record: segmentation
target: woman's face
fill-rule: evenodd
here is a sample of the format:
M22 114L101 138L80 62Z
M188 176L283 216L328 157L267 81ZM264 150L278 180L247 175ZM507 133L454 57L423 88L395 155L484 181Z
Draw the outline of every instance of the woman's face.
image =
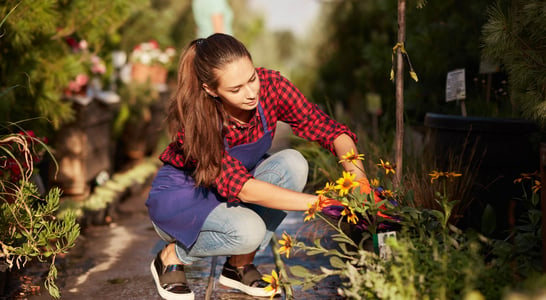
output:
M260 82L253 64L249 58L243 57L228 64L215 72L218 77L218 87L215 91L211 91L205 87L206 91L213 96L218 96L224 104L226 111L232 116L246 122L248 117L251 116L251 111L257 107L259 99Z

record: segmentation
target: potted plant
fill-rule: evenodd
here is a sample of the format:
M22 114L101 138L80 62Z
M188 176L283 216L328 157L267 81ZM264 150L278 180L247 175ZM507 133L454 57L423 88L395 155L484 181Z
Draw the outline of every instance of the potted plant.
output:
M170 94L168 86L168 75L173 63L176 52L173 47L161 48L155 40L137 44L129 56L129 62L123 69L129 69L128 76L122 76L122 83L118 90L121 100L120 107L114 125L114 135L119 142L117 151L118 163L122 164L140 161L144 157L153 152L161 134L161 123L164 118L164 110L165 102Z
M168 71L176 54L174 47L167 47L163 50L155 39L150 41L141 43L134 47L129 57L131 66L131 81L142 84L148 82L154 85L157 89L161 91L166 89Z
M58 255L64 254L73 247L81 229L76 222L75 214L68 210L62 218L56 217L61 195L61 189L54 188L42 195L37 186L31 179L34 172L34 164L39 154L38 150L49 151L44 141L24 131L16 134L3 134L0 138L0 161L2 165L0 181L0 268L4 270L21 269L32 260L49 264L48 272L44 283L50 294L56 298L60 297L59 289L55 284L57 273L55 262ZM4 290L0 290L0 295L4 295Z

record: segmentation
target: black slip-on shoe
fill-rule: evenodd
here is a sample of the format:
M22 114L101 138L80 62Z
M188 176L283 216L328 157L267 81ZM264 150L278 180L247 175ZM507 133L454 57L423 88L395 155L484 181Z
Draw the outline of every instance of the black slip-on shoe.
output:
M264 288L270 284L262 280L262 276L254 264L248 264L243 267L238 268L230 265L228 261L226 260L221 274L219 278L219 283L227 287L237 289L251 296L264 297L270 297L276 294L280 294L280 291L269 291Z
M194 294L188 286L184 270L184 266L180 264L164 266L161 260L160 256L161 250L151 264L151 270L158 292L163 299L170 300L194 300Z

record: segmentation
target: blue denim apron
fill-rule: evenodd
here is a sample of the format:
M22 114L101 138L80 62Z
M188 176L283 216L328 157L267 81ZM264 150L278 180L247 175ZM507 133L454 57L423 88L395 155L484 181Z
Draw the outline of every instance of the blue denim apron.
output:
M188 248L195 243L204 222L211 211L219 204L227 200L221 196L214 189L195 187L195 182L190 172L180 170L166 163L158 172L153 182L146 204L151 220L160 228ZM239 160L251 174L260 162L267 157L267 152L272 144L272 134L267 124L261 103L258 103L258 109L264 131L264 135L254 142L235 146L230 148L224 138L225 148L231 156Z

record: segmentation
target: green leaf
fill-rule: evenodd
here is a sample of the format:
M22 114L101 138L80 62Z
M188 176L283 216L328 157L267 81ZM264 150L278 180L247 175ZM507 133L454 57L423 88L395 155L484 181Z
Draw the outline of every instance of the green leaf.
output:
M321 265L320 269L323 274L329 276L334 274L335 272L333 270L326 268L322 266Z
M345 262L344 264L343 260L336 256L332 256L331 258L330 256L330 265L334 268L341 269L345 267Z
M437 210L430 210L430 213L441 223L443 223L444 219L444 214L441 212Z
M490 204L487 204L484 209L481 220L481 232L486 235L488 235L492 233L495 229L496 225L496 216L495 212L493 208Z
M306 255L311 256L316 255L323 254L326 252L323 250L310 250L306 252Z
M308 269L300 265L290 266L289 269L291 274L297 277L303 277L301 278L309 277L311 273Z

